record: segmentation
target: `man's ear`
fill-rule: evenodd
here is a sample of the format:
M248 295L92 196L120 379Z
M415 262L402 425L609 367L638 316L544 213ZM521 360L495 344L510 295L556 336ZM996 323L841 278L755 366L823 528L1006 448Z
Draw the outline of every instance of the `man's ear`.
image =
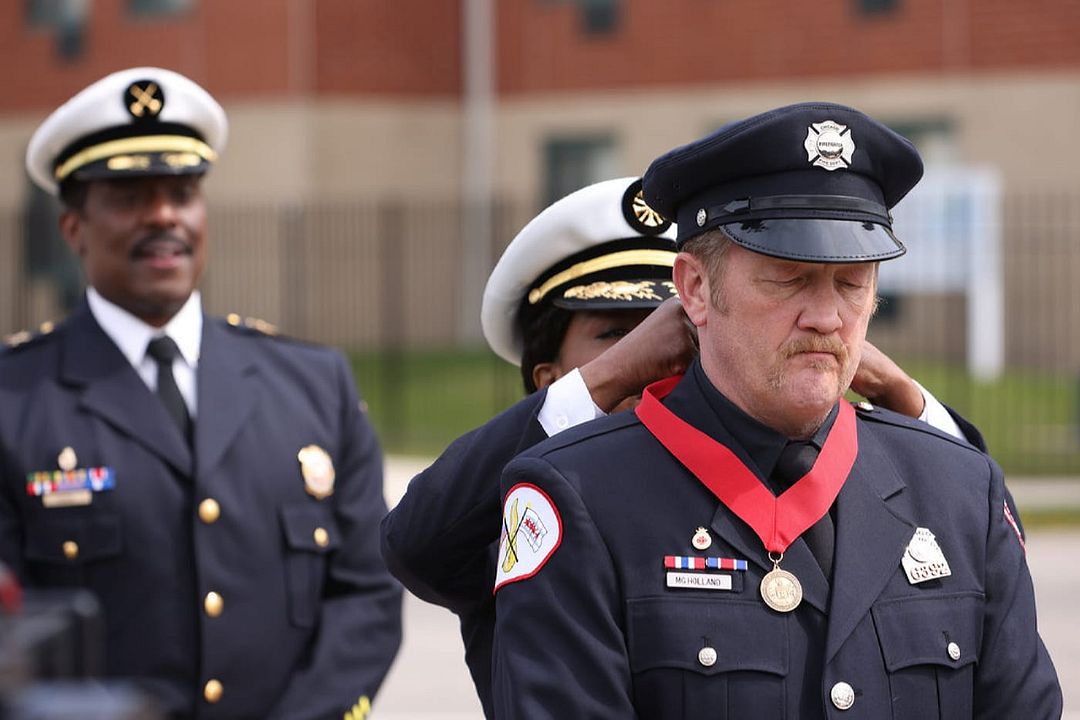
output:
M543 362L535 365L532 370L532 376L533 382L537 389L542 389L553 383L560 378L563 374L561 366L556 362Z
M62 236L69 247L76 256L82 257L81 227L82 217L79 211L70 208L66 208L61 212L58 222L59 229Z
M688 253L680 252L675 258L673 268L673 280L679 295L680 301L687 316L696 327L702 327L706 322L708 308L711 296L708 274L698 258Z

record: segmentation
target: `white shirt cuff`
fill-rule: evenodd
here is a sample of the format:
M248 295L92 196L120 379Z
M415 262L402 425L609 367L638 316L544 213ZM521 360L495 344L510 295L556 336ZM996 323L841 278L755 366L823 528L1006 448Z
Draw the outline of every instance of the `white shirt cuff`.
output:
M580 373L576 368L560 378L548 387L545 401L538 414L538 420L549 438L562 431L580 424L607 415L594 402Z
M938 429L959 439L966 440L965 435L948 411L933 395L918 382L914 381L924 397L924 410L918 419L927 423Z

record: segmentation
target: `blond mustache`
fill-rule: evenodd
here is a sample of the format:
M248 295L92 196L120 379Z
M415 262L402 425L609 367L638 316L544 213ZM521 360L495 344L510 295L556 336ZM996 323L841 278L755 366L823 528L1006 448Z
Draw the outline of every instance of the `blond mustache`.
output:
M825 353L832 354L842 366L846 364L848 356L848 351L845 345L837 339L818 336L809 336L792 341L782 349L782 358L787 359L801 353Z

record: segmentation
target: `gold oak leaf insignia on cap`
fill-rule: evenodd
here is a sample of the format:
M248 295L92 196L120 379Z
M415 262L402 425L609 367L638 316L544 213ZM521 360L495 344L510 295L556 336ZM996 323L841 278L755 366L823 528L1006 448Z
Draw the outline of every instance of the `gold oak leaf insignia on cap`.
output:
M656 283L652 281L645 281L635 282L623 281L607 282L599 281L586 285L572 287L563 292L563 298L586 299L584 300L601 298L615 300L630 301L635 299L664 300L654 290Z

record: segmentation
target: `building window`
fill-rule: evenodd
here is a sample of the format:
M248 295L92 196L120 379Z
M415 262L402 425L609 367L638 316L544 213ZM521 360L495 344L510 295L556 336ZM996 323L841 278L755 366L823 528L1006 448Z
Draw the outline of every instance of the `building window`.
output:
M856 8L857 12L862 15L881 15L893 13L897 11L900 4L900 0L855 0Z
M27 22L30 27L54 32L56 39L56 50L59 57L65 60L73 60L81 56L83 51L89 0L26 0L26 12Z
M154 17L176 15L189 12L193 9L196 0L128 0L127 5L129 14L141 17Z
M588 35L608 35L613 33L618 29L621 13L621 0L577 0L580 7L582 31Z
M80 265L61 235L58 226L59 207L55 198L27 179L29 188L24 209L24 276L33 281L46 281L55 288L60 309L69 310L82 298L83 286Z
M926 166L955 164L961 160L953 124L949 119L942 117L914 120L900 120L886 123L891 129L909 139L917 148Z
M544 146L545 160L544 205L548 205L572 192L593 183L616 176L615 141L610 135L599 135L550 138Z
M52 29L64 26L84 24L87 12L88 0L26 0L26 11L28 24L33 28Z
M610 35L617 31L621 20L624 0L535 0L543 5L570 5L576 8L579 18L579 26L584 35L595 36Z

